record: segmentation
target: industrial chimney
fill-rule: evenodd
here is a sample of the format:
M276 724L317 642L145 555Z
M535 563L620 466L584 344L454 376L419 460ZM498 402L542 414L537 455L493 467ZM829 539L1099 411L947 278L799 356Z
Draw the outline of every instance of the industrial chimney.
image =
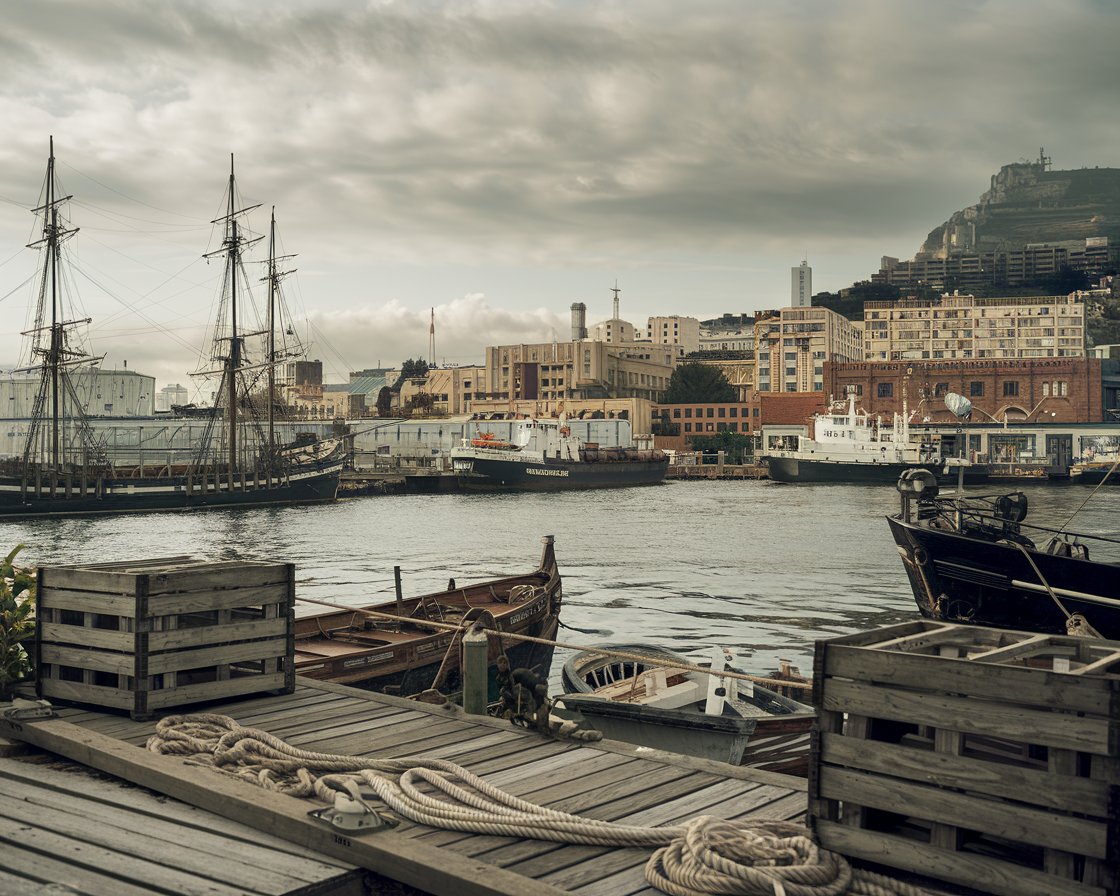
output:
M581 341L587 339L586 318L586 305L583 303L572 303L571 308L572 341Z

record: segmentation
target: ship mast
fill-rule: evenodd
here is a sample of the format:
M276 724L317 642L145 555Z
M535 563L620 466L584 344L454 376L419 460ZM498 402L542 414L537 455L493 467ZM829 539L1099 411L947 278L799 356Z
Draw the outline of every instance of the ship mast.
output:
M270 458L275 450L275 420L274 403L276 384L276 367L279 359L293 357L287 348L287 338L282 352L277 350L276 337L278 319L286 316L286 312L282 313L282 298L280 284L285 277L294 272L294 268L286 270L279 270L279 264L297 256L276 254L276 226L275 207L272 207L267 272L265 279L269 285L269 295L267 311L267 353L265 361L267 368L268 416L268 450ZM287 334L293 333L289 327Z
M233 477L238 461L238 423L239 413L238 382L243 369L243 341L246 335L240 331L238 285L242 272L242 257L244 249L261 239L245 240L237 218L257 208L260 204L241 209L236 208L236 187L234 169L234 157L231 152L227 210L227 214L211 223L225 223L225 233L222 248L206 255L207 259L222 254L226 259L223 286L228 289L222 301L228 299L230 328L228 339L229 349L224 356L215 351L214 360L221 360L226 405L226 426L228 433L228 476ZM195 375L207 375L218 371L201 372Z
M268 267L269 293L267 320L267 410L268 432L267 450L270 465L275 447L274 432L275 372L275 307L278 277L276 269L275 242L276 218L274 205L271 214Z
M60 386L60 368L62 335L59 324L58 303L58 244L59 236L58 213L55 197L53 134L50 139L47 181L47 200L45 208L49 223L45 224L45 237L47 241L47 275L50 279L51 307L50 343L47 359L51 378L52 412L51 445L50 461L52 469L59 470L60 406L59 400Z
M235 190L234 157L231 152L231 159L227 218L228 236L226 243L227 253L227 270L230 278L231 290L230 299L231 317L230 347L226 367L226 372L228 388L227 399L228 404L227 419L229 438L228 452L229 474L232 478L237 464L237 376L240 366L240 339L238 331L238 306L237 285L240 262L240 246L237 220L235 216Z
M61 280L60 247L63 241L77 233L78 229L65 227L58 207L73 197L58 195L52 135L50 144L45 189L45 203L32 211L43 216L42 237L27 248L43 248L45 252L34 328L22 334L32 337L31 355L42 359L40 364L13 372L28 372L38 369L41 375L23 460L25 465L31 462L37 444L42 436L40 424L44 422L43 405L49 400L51 406L49 444L42 447L41 461L52 470L59 471L66 464L64 437L66 423L63 405L68 400L74 405L76 418L84 425L84 415L67 375L68 367L100 360L67 346L66 328L90 322L88 320L64 320ZM49 322L45 319L49 300Z

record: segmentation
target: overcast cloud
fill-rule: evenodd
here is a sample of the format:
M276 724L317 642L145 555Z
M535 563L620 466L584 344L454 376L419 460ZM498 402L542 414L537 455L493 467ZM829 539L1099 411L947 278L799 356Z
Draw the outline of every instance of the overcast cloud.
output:
M1120 6L1110 2L703 2L335 2L105 2L38 0L5 4L0 52L0 290L5 308L0 362L16 363L34 256L26 250L52 133L63 187L73 195L80 291L94 349L170 383L194 369L220 267L204 264L233 152L244 201L263 204L252 226L264 233L271 204L298 273L287 285L335 382L349 370L427 355L430 312L436 308L436 360L478 362L486 344L568 337L568 305L585 301L590 323L610 316L610 287L619 281L623 316L641 325L649 314L745 312L788 304L790 268L807 254L817 289L837 290L876 271L881 254L911 257L930 229L978 198L999 166L1046 150L1057 168L1119 165L1120 127L1115 100Z

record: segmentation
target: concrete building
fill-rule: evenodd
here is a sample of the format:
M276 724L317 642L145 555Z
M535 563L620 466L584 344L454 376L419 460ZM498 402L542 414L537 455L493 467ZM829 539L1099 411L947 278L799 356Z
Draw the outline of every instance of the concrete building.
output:
M1085 305L1071 296L983 298L953 293L934 300L909 299L892 302L865 302L863 358L869 361L927 360L1016 359L1054 357L1081 357L1085 355Z
M405 380L401 387L400 398L402 406L406 406L411 398L419 392L427 392L432 397L432 413L440 415L459 415L471 413L479 383L483 382L486 368L479 366L469 367L454 367L430 368L426 378Z
M679 349L677 358L700 350L700 321L693 317L671 316L655 316L648 319L646 330L647 341L655 344L675 346Z
M828 360L847 362L861 360L863 355L860 329L841 315L824 307L802 307L758 312L755 320L756 360L755 387L762 392L824 392L824 363Z
M165 386L156 393L155 412L170 412L173 406L183 406L189 402L189 390L178 383Z
M610 343L601 341L524 344L487 347L482 376L474 389L474 399L494 401L542 400L555 402L570 399L586 399L634 397L657 400L667 387L674 367L676 351L672 346L641 343Z
M638 332L633 324L620 318L619 294L620 290L617 286L611 290L614 294L613 301L613 314L611 319L596 325L590 330L590 339L593 341L611 343L634 343L638 337ZM574 316L573 318L573 330L575 329ZM573 316L576 310L573 306Z
M70 374L70 379L79 403L88 417L150 417L154 414L156 397L155 379L128 369L112 370L86 368ZM30 418L33 414L41 383L41 376L21 374L0 377L0 416L6 419ZM50 413L49 391L42 412Z
M811 306L812 288L812 270L804 258L799 266L791 268L791 306L797 308L807 308Z

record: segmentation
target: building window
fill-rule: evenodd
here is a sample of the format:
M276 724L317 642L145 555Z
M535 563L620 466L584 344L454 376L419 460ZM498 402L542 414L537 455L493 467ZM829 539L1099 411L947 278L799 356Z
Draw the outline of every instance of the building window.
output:
M882 382L877 385L877 398L893 398L893 383L889 382Z
M726 409L723 407L719 407L717 410L717 416L720 418L726 418Z
M1050 395L1050 382L1042 382L1042 394L1044 398L1049 397ZM1057 383L1055 383L1055 395L1057 392Z
M939 397L943 396L947 393L949 388L949 384L945 382L941 382L936 384L934 393L935 397Z
M1016 381L1005 381L1003 384L1003 397L1018 397L1019 393L1019 383Z
M674 419L679 419L681 415L681 410L678 408L674 408L672 415Z
M736 418L737 416L738 408L734 407L728 408L728 414L730 418Z
M706 410L706 415L709 419L714 417L714 408L708 407Z
M984 393L984 383L980 381L971 381L969 385L969 391L970 397L983 397Z
M684 415L686 419L692 419L692 408L684 408Z

